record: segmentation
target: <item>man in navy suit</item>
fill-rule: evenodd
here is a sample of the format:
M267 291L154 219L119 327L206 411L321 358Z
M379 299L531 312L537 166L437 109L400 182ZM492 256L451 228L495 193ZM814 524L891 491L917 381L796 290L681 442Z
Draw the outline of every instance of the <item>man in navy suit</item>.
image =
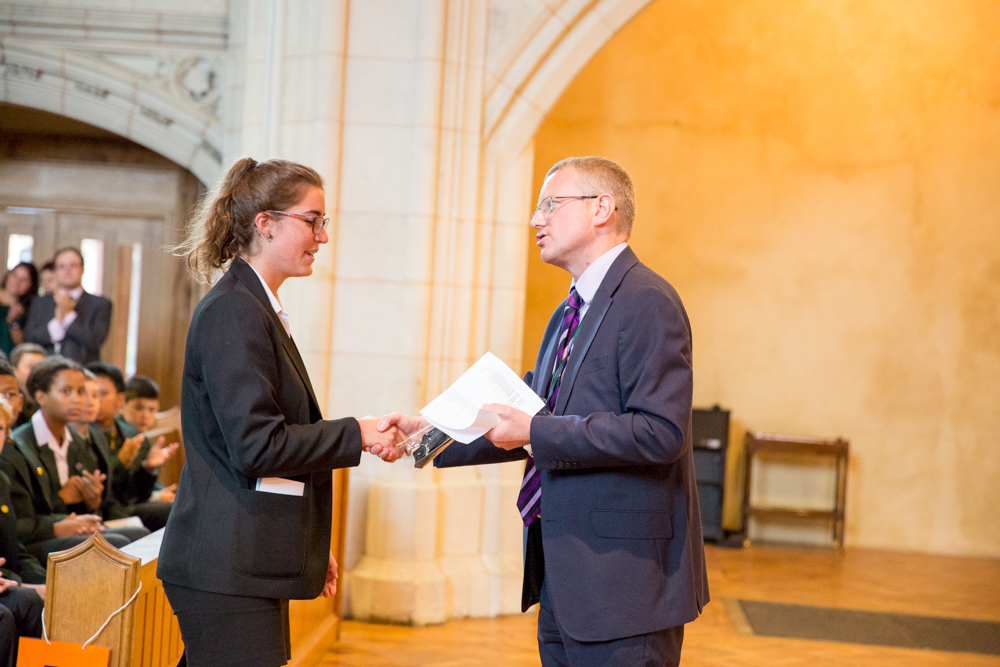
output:
M481 440L448 448L434 463L442 467L528 459L518 506L526 525L523 609L539 601L538 646L543 665L678 665L685 623L695 620L709 600L691 442L692 361L690 325L679 296L665 280L641 263L627 244L635 211L634 188L624 169L607 159L590 157L564 159L549 170L531 221L543 261L565 269L573 278L570 297L555 310L545 333L534 368L524 379L546 401L552 416L533 416L502 405L483 406L499 413L502 421Z
M25 341L41 345L49 354L56 353L82 364L99 360L100 349L110 330L112 303L106 298L88 293L80 286L85 265L82 254L77 248L64 248L57 251L54 257L55 271L59 286L53 293L49 293L35 299L30 309L24 332Z

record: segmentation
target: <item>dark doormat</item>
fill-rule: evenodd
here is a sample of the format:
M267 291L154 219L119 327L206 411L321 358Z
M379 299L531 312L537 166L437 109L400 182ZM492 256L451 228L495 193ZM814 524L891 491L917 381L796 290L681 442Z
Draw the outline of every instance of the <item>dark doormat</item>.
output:
M996 655L1000 655L1000 622L876 612L736 599L725 599L726 607L735 628L744 634L814 640Z

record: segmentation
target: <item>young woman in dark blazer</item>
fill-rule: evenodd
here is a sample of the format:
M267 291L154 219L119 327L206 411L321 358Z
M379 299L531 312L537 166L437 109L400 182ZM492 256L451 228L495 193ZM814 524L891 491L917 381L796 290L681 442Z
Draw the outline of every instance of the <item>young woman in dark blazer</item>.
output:
M285 279L311 275L316 254L327 241L324 192L319 174L307 167L278 159L260 163L246 157L235 163L219 186L204 199L181 249L196 276L206 281L228 269L195 309L186 343L181 405L186 461L161 547L158 569L168 599L177 616L189 666L250 665L265 667L284 665L290 656L287 600L334 595L338 568L329 550L332 509L332 469L358 465L363 450L394 461L396 444L406 437L394 429L379 433L376 419L323 419L305 368L276 295Z

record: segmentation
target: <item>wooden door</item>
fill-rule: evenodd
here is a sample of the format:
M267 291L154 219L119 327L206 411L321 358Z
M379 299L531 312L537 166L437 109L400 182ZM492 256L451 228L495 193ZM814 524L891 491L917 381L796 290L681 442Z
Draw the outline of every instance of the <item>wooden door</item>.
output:
M156 358L157 324L163 316L158 289L163 240L163 220L159 218L142 218L104 214L67 213L59 216L56 237L57 247L80 247L92 262L98 256L98 266L85 265L84 286L89 290L113 300L112 331L102 348L102 358L121 368L127 376L135 373L137 368L151 365L139 362Z

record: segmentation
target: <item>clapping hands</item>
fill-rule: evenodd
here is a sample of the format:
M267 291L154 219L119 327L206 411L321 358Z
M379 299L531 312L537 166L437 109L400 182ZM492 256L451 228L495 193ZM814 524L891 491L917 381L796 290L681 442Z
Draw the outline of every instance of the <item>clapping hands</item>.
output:
M160 436L156 442L149 451L142 464L147 471L152 471L160 467L170 459L176 452L179 448L179 443L172 443L167 446L165 436Z
M101 504L103 499L104 483L107 478L105 474L98 470L91 473L87 471L82 471L81 475L71 475L65 485L60 489L59 494L63 501L68 505L83 503L91 510L97 509Z
M145 433L140 433L127 439L123 442L122 446L118 453L119 459L126 468L130 468L134 461L137 453L145 439Z

